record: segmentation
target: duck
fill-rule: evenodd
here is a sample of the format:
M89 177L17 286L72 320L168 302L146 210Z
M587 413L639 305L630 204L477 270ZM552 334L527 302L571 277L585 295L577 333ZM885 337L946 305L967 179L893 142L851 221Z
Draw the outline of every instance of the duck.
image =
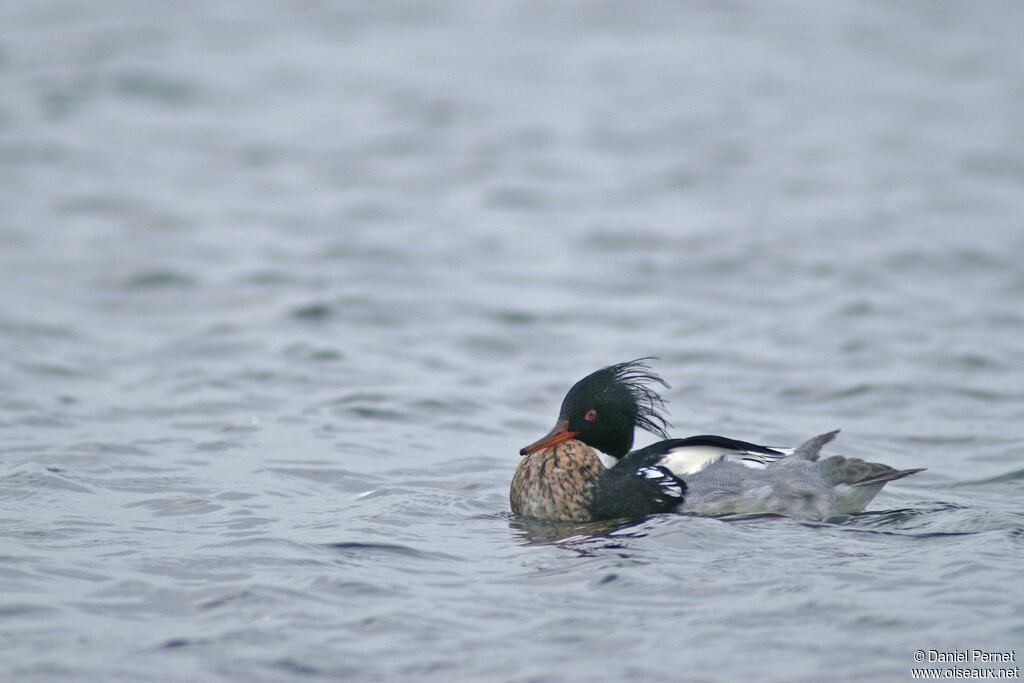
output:
M520 450L520 459L510 486L511 512L523 518L560 522L588 522L617 519L636 519L659 513L676 512L708 516L739 514L784 516L808 521L861 513L887 483L921 472L925 468L897 469L887 465L839 455L821 458L821 449L836 438L839 429L814 436L796 448L773 448L713 434L670 439L664 401L657 390L671 388L650 366L651 356L603 367L575 383L565 395L555 426L544 436ZM637 427L663 439L639 450L632 450Z

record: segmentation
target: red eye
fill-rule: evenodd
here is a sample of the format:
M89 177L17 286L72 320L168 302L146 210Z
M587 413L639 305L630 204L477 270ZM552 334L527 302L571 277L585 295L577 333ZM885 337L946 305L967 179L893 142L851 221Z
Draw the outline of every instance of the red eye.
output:
M597 411L594 409L589 409L583 418L588 422L594 422L597 418Z

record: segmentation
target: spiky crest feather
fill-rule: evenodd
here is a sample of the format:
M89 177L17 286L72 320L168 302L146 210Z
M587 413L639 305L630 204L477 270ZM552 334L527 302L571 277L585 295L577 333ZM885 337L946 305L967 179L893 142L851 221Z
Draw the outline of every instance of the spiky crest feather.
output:
M610 366L604 369L610 373L614 381L625 387L633 398L637 407L637 415L636 426L663 439L668 439L667 429L671 424L664 415L665 401L649 384L660 385L667 390L671 386L653 371L647 361L656 360L656 357L643 357Z

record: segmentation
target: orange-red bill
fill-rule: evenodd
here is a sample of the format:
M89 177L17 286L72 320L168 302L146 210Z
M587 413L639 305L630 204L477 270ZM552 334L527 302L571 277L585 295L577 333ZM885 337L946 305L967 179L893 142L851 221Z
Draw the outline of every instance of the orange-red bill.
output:
M574 438L579 432L569 431L568 426L568 420L560 420L550 432L539 440L527 446L520 450L520 455L525 456Z

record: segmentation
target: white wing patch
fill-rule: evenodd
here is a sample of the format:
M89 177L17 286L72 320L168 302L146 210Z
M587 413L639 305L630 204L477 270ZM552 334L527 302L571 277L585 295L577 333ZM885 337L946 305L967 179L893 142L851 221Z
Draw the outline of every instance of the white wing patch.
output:
M661 489L665 491L667 496L674 498L681 498L683 494L681 488L677 483L673 482L667 482L662 484Z
M681 486L669 475L655 467L645 467L637 470L637 474L643 476L648 479L656 480L661 493L668 498L679 499L683 498L683 492ZM657 502L663 502L660 498Z
M681 447L669 451L659 460L659 465L664 466L678 476L690 475L700 471L720 460L729 452L720 448L705 446L693 446L691 447Z
M668 451L657 464L667 468L678 476L692 475L705 469L711 465L722 460L734 462L750 468L759 469L764 469L774 462L791 455L794 449L789 448L777 449L780 454L768 454L746 451L738 451L711 446L684 446Z

